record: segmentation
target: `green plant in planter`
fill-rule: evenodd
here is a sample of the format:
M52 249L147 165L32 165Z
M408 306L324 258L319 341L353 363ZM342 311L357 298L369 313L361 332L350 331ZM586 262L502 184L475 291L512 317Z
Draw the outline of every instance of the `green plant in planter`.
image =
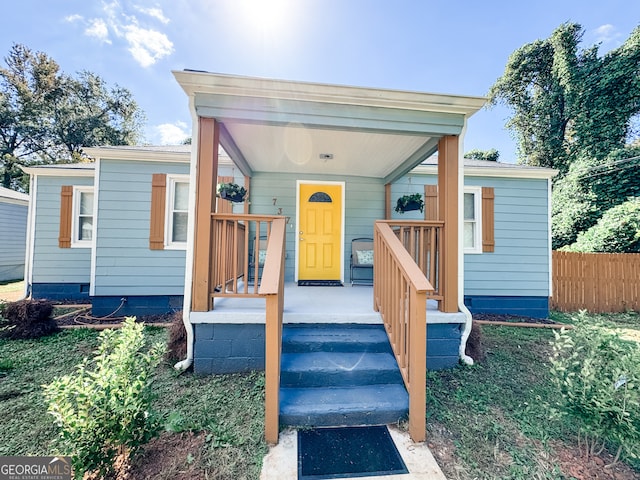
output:
M245 188L234 183L220 183L217 187L217 192L219 197L233 202L242 202L246 199L247 191Z
M424 207L424 203L421 194L417 193L415 194L405 195L397 199L397 203L395 209L396 212L403 213L408 211L419 210L423 212Z

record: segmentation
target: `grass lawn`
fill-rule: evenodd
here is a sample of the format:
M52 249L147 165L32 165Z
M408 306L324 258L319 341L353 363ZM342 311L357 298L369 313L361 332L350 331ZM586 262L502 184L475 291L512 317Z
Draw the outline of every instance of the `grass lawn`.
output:
M562 473L558 452L575 443L575 427L550 417L548 402L558 395L549 381L548 358L553 334L550 330L486 326L483 330L487 359L478 365L428 373L427 407L428 443L448 479L556 479L573 478ZM155 408L163 417L166 431L133 462L141 464L149 478L167 479L196 478L221 479L257 479L267 448L263 440L263 413L264 375L258 374L198 377L191 374L177 375L169 364L162 364L155 387L156 395ZM97 343L97 332L79 328L34 341L0 341L0 408L2 412L0 431L0 455L54 454L58 450L57 432L44 404L41 385L50 382L53 377L71 372L84 356L90 356ZM620 325L634 332L640 332L640 316L628 314L606 317L614 329ZM165 329L147 328L147 333L151 341L163 341L167 334ZM640 478L640 469L630 475L615 478ZM163 466L151 475L150 467Z
M263 407L264 375L256 374L200 377L189 374L177 375L170 364L162 364L155 386L156 397L155 408L165 419L166 431L158 442L153 442L145 456L161 457L164 467L161 472L154 473L152 478L176 479L181 478L237 479L255 479L259 477L262 459L267 450L263 438L264 420ZM75 366L97 346L98 332L86 329L75 329L65 331L40 340L14 341L0 340L0 408L2 412L0 431L0 455L48 455L58 452L57 432L51 417L47 415L41 385L50 382L53 377L72 372ZM151 341L163 341L168 333L165 329L149 328L145 331Z
M559 453L568 453L576 444L576 427L550 416L549 403L558 398L559 393L551 384L549 370L549 359L554 332L544 329L484 326L482 330L488 359L477 365L427 373L427 392L428 442L448 479L555 479L572 478L560 473ZM597 315L610 324L612 328L628 330L640 335L640 315L636 314ZM635 473L625 465L625 473L614 478L640 478L640 465L636 465ZM554 320L570 323L570 315L553 313ZM611 478L606 471L602 471L602 476L585 478Z

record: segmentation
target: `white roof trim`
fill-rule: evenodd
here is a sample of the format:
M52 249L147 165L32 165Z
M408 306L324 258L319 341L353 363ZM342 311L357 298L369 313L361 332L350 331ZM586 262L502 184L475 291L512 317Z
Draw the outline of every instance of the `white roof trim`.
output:
M30 167L21 166L20 168L26 173L32 175L50 176L79 177L94 177L94 167L92 163L90 168L85 167L83 168L72 168L73 163L68 166L60 167L42 166Z
M0 187L0 201L4 203L11 203L23 205L27 205L29 202L30 196L27 194L15 191L4 187Z
M464 165L464 176L470 176L493 177L520 178L541 179L549 179L554 177L558 172L558 170L540 167L512 166L511 165L499 167L493 166L470 166ZM407 174L418 174L437 175L437 165L419 165Z
M173 151L162 151L147 149L140 147L139 149L133 148L101 147L87 147L82 149L89 157L96 159L103 159L133 161L170 162L190 163L190 151L179 152Z
M165 150L167 151L147 149L143 146L138 148L126 147L128 148L108 147L89 147L83 148L83 151L92 158L104 160L114 160L134 161L155 162L190 163L191 159L191 149L180 152ZM228 155L223 150L219 150L219 164L232 165L233 163Z
M418 92L302 82L220 74L188 70L186 71L173 71L174 76L185 92L191 97L197 93L250 97L255 97L314 102L413 110L470 115L478 111L486 102L486 97L426 93Z

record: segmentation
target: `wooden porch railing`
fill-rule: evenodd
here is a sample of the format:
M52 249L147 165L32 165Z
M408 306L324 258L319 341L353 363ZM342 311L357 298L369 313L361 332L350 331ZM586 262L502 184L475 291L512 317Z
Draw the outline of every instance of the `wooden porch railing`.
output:
M284 218L273 219L268 243L262 279L258 293L266 298L265 355L265 438L268 444L277 444L279 431L279 396L280 380L284 291L285 251L286 222Z
M379 221L374 226L374 308L380 312L409 395L409 432L413 441L418 442L424 441L426 436L426 306L427 294L433 291L433 287L398 237L398 231L394 232L388 222Z
M264 255L260 252L265 250L263 243L267 244L270 238L273 222L282 217L272 216L224 214L213 213L211 222L212 234L216 247L211 257L210 273L211 277L210 286L210 306L214 309L214 298L219 297L256 297L260 296L258 292L263 273Z
M444 222L440 221L409 221L385 220L379 222L389 225L396 236L400 240L411 257L427 278L433 288L433 292L428 294L428 298L440 301L445 297L441 287L443 285L441 277L444 273L442 266L442 253Z
M212 286L210 296L212 308L216 297L264 297L266 301L265 336L265 438L269 444L277 444L279 431L279 399L282 327L284 299L284 287L286 222L284 217L271 216L222 214L212 214L212 236L215 240L216 249L213 253L210 273Z

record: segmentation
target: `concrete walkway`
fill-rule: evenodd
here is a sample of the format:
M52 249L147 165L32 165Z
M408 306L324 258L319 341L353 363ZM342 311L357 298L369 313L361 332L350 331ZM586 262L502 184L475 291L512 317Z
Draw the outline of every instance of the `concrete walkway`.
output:
M388 428L396 446L404 461L409 472L408 474L367 477L359 477L353 480L447 480L425 443L414 443L410 438L407 432L402 431L391 424ZM271 447L269 453L264 457L260 480L294 480L298 478L298 470L297 431L289 429L281 432L278 445Z

